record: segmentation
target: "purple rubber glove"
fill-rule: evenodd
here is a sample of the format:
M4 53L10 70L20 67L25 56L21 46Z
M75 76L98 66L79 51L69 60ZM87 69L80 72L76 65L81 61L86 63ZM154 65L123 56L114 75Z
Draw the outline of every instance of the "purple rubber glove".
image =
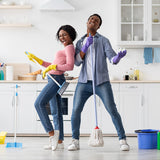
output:
M89 47L93 42L93 37L90 35L87 39L86 43L85 44L82 48L81 51L85 53L86 53Z
M122 49L124 50L120 50L117 55L113 58L113 64L117 64L120 60L122 58L126 55L127 51L128 50Z

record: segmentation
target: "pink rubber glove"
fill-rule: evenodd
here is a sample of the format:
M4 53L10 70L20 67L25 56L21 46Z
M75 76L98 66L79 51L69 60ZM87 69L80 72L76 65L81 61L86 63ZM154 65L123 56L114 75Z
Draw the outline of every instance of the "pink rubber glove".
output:
M90 35L87 39L86 43L85 44L82 48L81 51L85 53L86 53L89 47L93 42L93 37Z
M120 50L117 55L113 58L113 64L117 64L120 60L122 58L126 55L127 51L126 49L122 49L124 50Z

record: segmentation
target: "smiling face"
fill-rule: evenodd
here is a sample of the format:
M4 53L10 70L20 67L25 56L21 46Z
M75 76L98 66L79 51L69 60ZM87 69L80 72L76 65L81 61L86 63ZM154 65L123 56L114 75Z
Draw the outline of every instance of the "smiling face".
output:
M60 30L59 33L59 39L64 46L66 46L72 44L73 44L73 42L69 35L66 31L62 30Z
M95 32L99 29L100 25L100 20L98 16L91 16L88 21L87 24L87 29L90 31Z

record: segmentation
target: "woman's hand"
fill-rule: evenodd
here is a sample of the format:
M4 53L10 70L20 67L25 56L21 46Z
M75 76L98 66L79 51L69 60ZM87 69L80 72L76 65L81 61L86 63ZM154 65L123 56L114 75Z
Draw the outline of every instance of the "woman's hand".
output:
M42 74L43 80L46 76L46 73L51 70L56 70L57 65L49 65L43 72L43 76Z

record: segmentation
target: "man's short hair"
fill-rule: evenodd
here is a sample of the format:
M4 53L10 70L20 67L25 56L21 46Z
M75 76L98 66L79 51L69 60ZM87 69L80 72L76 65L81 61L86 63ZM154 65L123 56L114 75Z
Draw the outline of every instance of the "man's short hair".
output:
M100 23L99 26L101 26L102 22L102 17L101 19L100 15L96 14L92 14L88 19L89 20L92 16L96 16L100 19Z

